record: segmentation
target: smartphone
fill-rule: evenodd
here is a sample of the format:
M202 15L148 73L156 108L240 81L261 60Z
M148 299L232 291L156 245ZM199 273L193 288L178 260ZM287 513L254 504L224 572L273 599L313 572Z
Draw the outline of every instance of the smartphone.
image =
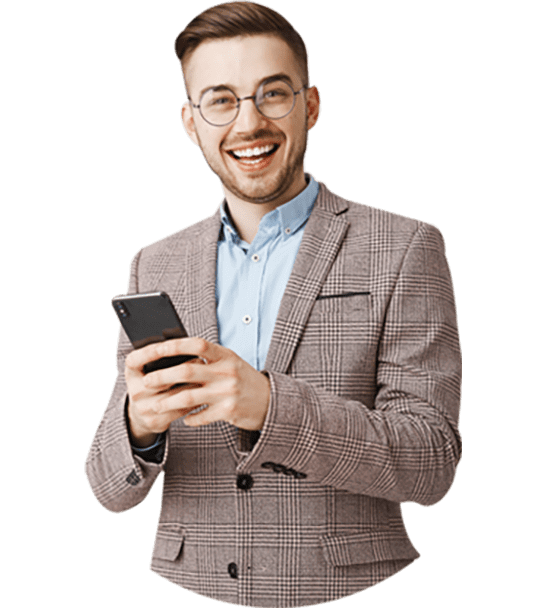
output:
M118 296L112 298L112 304L125 332L135 349L141 348L149 344L176 338L188 337L188 335L167 293L161 291L157 292ZM143 371L145 373L177 365L197 357L193 355L178 355L159 359L145 365Z

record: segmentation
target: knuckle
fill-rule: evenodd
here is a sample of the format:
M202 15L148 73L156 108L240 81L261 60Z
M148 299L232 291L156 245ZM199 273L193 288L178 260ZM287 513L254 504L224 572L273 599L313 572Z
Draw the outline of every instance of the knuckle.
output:
M160 385L162 380L161 376L161 372L152 372L154 373L146 374L144 377L144 383L147 387L148 386Z
M184 390L186 391L181 391L179 394L179 400L178 405L180 409L186 409L194 406L194 400L192 397L190 393L190 391Z
M205 353L207 349L207 343L204 339L199 337L195 337L194 340L194 344L193 351L194 349L196 355L200 355Z
M159 415L164 411L166 403L164 397L158 397L158 398L151 400L149 406L150 413L155 416Z
M181 364L179 372L179 380L185 382L191 382L195 376L194 370L192 369L191 364Z
M236 378L240 377L241 369L241 360L237 357L231 357L228 361L227 368L227 372L229 376Z
M166 341L158 343L157 344L153 346L155 358L160 358L160 357L168 355L170 351L171 345L169 344L170 340L166 340Z
M240 386L238 381L235 376L231 376L225 381L225 386L226 392L234 398L238 397L240 394Z
M224 405L224 410L225 414L229 417L233 417L236 413L236 401L233 399L229 399L229 398L225 400Z
M125 372L129 369L136 369L136 362L135 360L137 355L134 355L135 351L130 352L125 359Z

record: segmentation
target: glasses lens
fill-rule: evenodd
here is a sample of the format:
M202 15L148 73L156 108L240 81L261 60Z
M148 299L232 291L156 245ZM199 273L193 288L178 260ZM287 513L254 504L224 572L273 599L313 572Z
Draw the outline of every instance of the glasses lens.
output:
M276 80L262 85L256 96L256 104L262 114L269 118L276 119L281 118L289 114L293 107L295 98L294 90L285 81Z
M237 99L233 92L225 88L220 88L216 89L210 89L203 94L200 104L200 108L203 118L212 124L220 126L228 124L236 117L237 111Z

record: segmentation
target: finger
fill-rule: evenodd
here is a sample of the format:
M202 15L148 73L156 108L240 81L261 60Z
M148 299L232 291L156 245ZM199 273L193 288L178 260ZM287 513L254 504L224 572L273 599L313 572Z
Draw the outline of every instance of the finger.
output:
M205 341L198 338L180 338L178 339L172 339L150 344L142 348L136 349L129 354L126 359L126 365L132 369L141 371L146 364L164 357L179 355L192 355L199 356L197 352L191 352L191 347L199 348L202 350L206 350ZM188 344L186 343L189 341L195 341Z
M189 414L183 419L184 424L190 427L197 427L207 425L220 420L224 419L219 406L210 406L194 414Z
M161 343L150 345L141 350L149 351L142 354L145 357L153 356L149 353L159 357L181 355L193 355L205 360L210 363L224 358L229 353L233 353L228 349L198 337L183 338L168 340Z
M188 384L200 385L211 380L213 376L201 359L195 359L178 365L148 373L143 377L143 382L146 387L156 390L174 385L179 383Z
M232 351L220 345L208 341L198 337L191 337L180 340L179 348L183 349L182 354L193 354L203 359L208 363L216 362L228 355Z
M160 401L160 413L165 413L176 410L190 410L209 403L215 398L208 389L199 385L194 388L180 387L166 392Z

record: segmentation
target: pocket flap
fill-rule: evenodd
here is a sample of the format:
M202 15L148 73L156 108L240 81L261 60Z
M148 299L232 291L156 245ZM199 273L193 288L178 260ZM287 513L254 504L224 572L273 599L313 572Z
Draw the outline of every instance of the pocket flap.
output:
M186 532L183 525L175 523L160 523L157 532L153 557L170 561L175 561L178 557L182 548Z
M325 535L321 537L325 558L332 566L345 566L383 561L415 559L420 556L407 537L396 530L384 529L376 529L376 530L354 534L337 536Z

